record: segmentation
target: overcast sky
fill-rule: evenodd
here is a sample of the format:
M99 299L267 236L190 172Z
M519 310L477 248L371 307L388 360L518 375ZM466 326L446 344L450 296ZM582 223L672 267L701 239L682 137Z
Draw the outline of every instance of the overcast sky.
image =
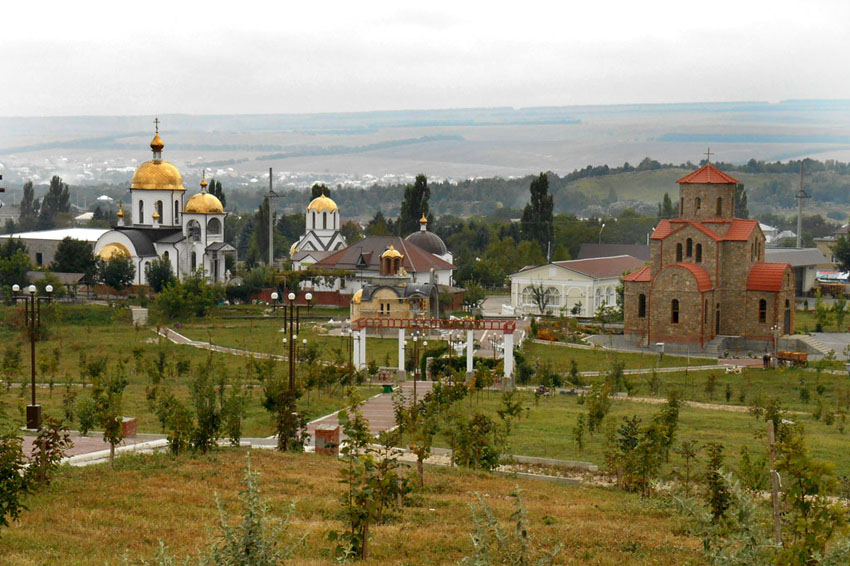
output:
M260 2L244 1L53 2L41 1L5 3L0 28L0 116L258 113L301 113L400 109L747 100L780 100L794 98L850 98L850 1L626 1L495 2L433 1L417 6L410 2Z

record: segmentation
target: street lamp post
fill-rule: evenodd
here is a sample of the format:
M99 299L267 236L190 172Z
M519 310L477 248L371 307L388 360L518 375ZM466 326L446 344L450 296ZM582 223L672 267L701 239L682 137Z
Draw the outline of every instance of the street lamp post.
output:
M304 307L311 309L313 296L311 292L305 293L306 305L295 305L296 294L290 291L287 296L287 302L283 302L281 296L275 291L270 295L275 304L275 311L281 302L284 313L284 323L288 333L288 340L284 337L284 344L288 343L289 349L288 359L289 363L289 387L290 391L294 391L295 387L295 356L298 327L297 321L300 321L300 309ZM303 343L306 344L306 338Z
M27 294L19 294L22 288L17 284L12 285L13 297L16 302L24 302L27 322L29 329L31 352L31 404L26 407L26 423L27 429L40 430L42 423L42 406L36 403L36 355L35 350L36 330L40 325L40 306L42 302L50 302L53 285L48 285L44 288L48 296L35 296L37 289L35 285L29 285L26 290Z

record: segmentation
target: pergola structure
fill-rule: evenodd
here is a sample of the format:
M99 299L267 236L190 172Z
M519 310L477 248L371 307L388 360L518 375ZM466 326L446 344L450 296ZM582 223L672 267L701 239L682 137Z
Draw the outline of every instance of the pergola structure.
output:
M366 333L368 328L379 329L397 329L399 342L398 351L399 357L398 370L405 371L405 330L465 330L467 334L466 347L467 372L473 371L473 333L477 330L491 330L501 332L503 336L504 362L504 377L511 377L514 370L513 337L516 327L516 321L508 320L440 319L380 318L363 318L353 321L351 327L353 339L353 363L356 369L363 369L366 365Z

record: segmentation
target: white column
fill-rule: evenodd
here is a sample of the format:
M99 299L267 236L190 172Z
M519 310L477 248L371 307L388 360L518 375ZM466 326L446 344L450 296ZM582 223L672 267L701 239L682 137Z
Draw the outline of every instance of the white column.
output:
M352 363L355 369L359 369L361 364L360 363L360 335L359 331L352 330L352 338L353 342L352 351Z
M366 333L367 329L365 327L360 330L360 367L357 369L361 369L365 367L367 362L366 351Z
M504 357L503 355L504 375L506 377L512 377L514 370L514 351L513 347L514 335L513 333L504 333L503 337Z
M474 337L473 330L467 330L467 372L472 372L474 368L473 367L473 347Z
M400 328L398 332L398 371L405 371L405 328Z

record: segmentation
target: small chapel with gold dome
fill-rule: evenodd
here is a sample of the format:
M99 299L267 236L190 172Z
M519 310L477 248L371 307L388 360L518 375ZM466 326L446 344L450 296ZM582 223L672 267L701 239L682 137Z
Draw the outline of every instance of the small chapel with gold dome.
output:
M224 228L225 212L219 199L206 191L206 180L201 180L200 191L187 199L180 171L172 164L162 159L163 142L159 135L158 128L150 145L153 155L152 159L141 164L136 170L130 187L131 203L129 211L119 210L117 225L99 238L93 250L97 258L110 259L118 253L130 258L135 266L135 284L146 284L145 270L146 264L158 257L169 261L176 276L180 279L199 272L212 282L226 282L225 254L235 254L236 250L224 241Z
M294 270L304 270L334 253L347 247L346 241L340 230L340 212L336 203L324 193L311 201L307 207L305 218L305 231L302 237L290 247L290 257Z

